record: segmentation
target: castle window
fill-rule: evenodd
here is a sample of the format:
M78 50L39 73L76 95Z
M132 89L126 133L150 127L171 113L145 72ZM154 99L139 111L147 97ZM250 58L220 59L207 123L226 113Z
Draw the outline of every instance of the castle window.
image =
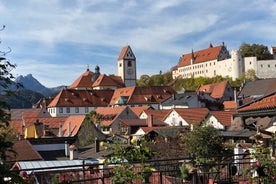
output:
M128 67L131 67L132 66L132 62L130 61L128 61Z
M251 60L249 64L251 65Z
M270 68L270 64L268 64L268 68Z
M261 69L263 67L262 63L261 65Z
M122 67L122 63L119 63L119 67Z
M61 106L59 109L59 113L63 113L63 108Z
M75 107L75 113L79 113L79 107Z

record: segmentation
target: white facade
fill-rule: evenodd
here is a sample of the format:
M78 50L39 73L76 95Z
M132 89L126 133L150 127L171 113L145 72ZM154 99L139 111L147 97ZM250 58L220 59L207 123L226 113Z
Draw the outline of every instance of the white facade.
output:
M189 126L189 124L174 110L164 119L164 121L165 123L171 126Z
M47 109L51 116L54 117L61 117L73 115L84 115L96 109L95 107L50 107Z
M245 72L249 70L254 70L257 77L258 78L263 78L261 79L270 78L276 78L276 59L272 60L257 60L257 57L245 57L244 60L245 68Z
M173 77L174 79L179 76L180 76L181 74L182 78L187 78L196 77L194 78L201 77L206 77L211 78L220 75L224 77L230 77L233 79L237 79L244 72L243 67L243 61L239 50L234 50L232 51L231 52L231 58L222 60L218 60L218 59L210 61L202 62L201 63L188 65L189 66L180 67L176 70L173 71Z
M222 130L226 129L225 128L225 126L221 124L215 116L211 115L208 120L207 122L206 120L206 125L208 125L212 126L217 129Z

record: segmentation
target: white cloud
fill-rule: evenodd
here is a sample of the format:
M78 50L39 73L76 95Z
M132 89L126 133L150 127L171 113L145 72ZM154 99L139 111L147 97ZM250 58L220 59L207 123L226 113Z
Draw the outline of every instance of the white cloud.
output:
M73 1L63 0L51 0L43 1L31 0L12 2L14 1L2 0L0 4L1 19L6 22L1 23L7 25L6 31L0 32L0 39L14 50L11 54L18 66L17 70L19 74L26 74L31 73L52 86L59 79L61 84L72 82L73 77L79 76L84 70L84 63L91 62L91 66L98 64L102 67L102 72L113 73L114 66L109 66L117 56L115 52L127 44L130 44L137 56L142 68L146 63L151 65L153 69L147 69L156 72L165 67L169 69L177 63L177 58L192 49L202 49L208 46L210 42L218 45L223 41L232 48L237 48L242 41L249 42L265 42L274 45L276 41L274 36L276 28L275 17L276 2L272 0L254 0L249 2L236 0L230 1L215 1L199 0L195 1L185 0L134 0L130 1L112 0L77 0ZM157 66L156 61L162 62L166 66ZM69 78L66 72L60 71L67 71L71 74ZM50 71L50 76L44 75ZM98 60L99 56L104 59ZM103 50L97 49L99 46ZM28 67L24 66L27 62Z

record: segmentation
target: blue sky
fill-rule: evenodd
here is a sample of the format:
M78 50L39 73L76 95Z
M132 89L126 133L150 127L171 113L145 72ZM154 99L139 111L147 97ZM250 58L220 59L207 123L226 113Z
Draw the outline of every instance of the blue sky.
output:
M145 74L151 75L159 73L159 71L166 72L177 63L180 56L193 50L199 50L207 48L209 44L220 45L223 41L229 50L236 49L244 42L250 44L254 43L263 44L269 47L276 45L276 0L220 0L216 1L202 0L93 0L26 0L22 1L0 0L0 25L6 25L5 30L0 32L1 43L0 47L2 51L11 48L12 52L5 57L18 66L12 72L15 76L31 74L47 87L55 87L61 85L69 85L86 70L88 64L92 72L98 64L101 73L117 75L117 58L123 46L130 45L136 57L137 63L137 72L138 76Z

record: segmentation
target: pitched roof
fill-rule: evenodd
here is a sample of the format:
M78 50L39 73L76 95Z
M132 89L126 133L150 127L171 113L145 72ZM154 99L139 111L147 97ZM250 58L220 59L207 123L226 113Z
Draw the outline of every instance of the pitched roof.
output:
M68 117L49 117L47 118L27 118L24 120L25 124L26 127L30 126L37 122L42 123L50 128L54 129L58 129L61 122L63 124L67 118Z
M88 71L86 71L81 75L71 84L69 88L71 89L75 88L73 89L80 88L91 88L93 84L92 80L91 79L94 73L92 72L88 69L86 70Z
M164 118L171 110L167 109L161 109L163 110L155 109L149 109L144 111L147 115L148 117L152 115L153 117L159 120L163 120Z
M53 100L49 105L48 107L101 107L108 106L114 91L109 89L101 90L80 90L68 89L64 89L60 91L60 92Z
M68 136L69 134L69 125L70 127L70 134L71 136L75 136L78 132L81 126L81 125L85 118L85 115L80 115L76 116L69 116L65 121L62 126L62 132L63 136ZM70 126L69 124L70 122Z
M217 59L223 46L217 46L215 47L211 46L206 49L201 50L197 51L182 55L182 56L178 64L178 68L179 67L187 66L191 64L191 60L193 56L194 58L194 59L193 63L196 64L208 61L215 60Z
M216 117L216 118L222 125L226 126L230 126L232 121L232 117L234 113L235 114L238 112L236 111L210 111L211 114Z
M101 115L103 116L101 122L100 121L101 126L109 126L113 123L116 118L117 117L127 108L129 107L125 106L117 106L115 107L107 107L103 108L105 107L98 108L96 109L96 113Z
M123 47L119 55L118 60L118 61L121 60L125 59L125 58L127 55L127 51L130 50L131 50L132 53L132 51L129 45L126 45L128 46ZM133 57L135 58L134 54Z
M148 127L148 120L146 119L120 119L120 122L124 124L124 125L131 126L135 126ZM167 126L167 124L162 121L159 120L155 118L153 118L153 126Z
M31 116L31 115L37 117L37 115L40 115L39 111L40 113L42 110L43 109L31 108L29 109L12 109L10 110L11 116L11 120L22 120L23 115ZM30 114L29 113L30 111Z
M151 106L141 106L137 107L130 107L131 110L139 117L143 111L150 109L151 109Z
M263 79L252 81L245 83L245 84L242 89L238 95L238 96L243 97L254 97L254 96L258 97L266 95L276 91L276 78L272 78L270 79Z
M189 124L198 124L202 122L208 115L209 114L209 110L206 108L176 108L171 110L171 111L175 111Z
M211 97L216 98L222 98L228 83L227 81L223 81L221 82L210 84L204 85L199 87L198 90L199 91L207 93L209 93Z
M247 111L265 110L274 109L276 108L276 92L275 92L260 98L250 103L244 105L238 108L238 112Z
M7 153L8 157L7 161L29 161L34 160L32 161L39 160L43 160L43 159L40 155L32 146L29 142L30 141L24 140L19 140L14 143L13 147L12 147L14 151L16 151L17 154L16 155L9 153Z
M110 103L112 105L116 105L120 100L123 96L126 100L126 104L158 104L170 97L174 94L177 93L171 87L167 86L155 86L143 87L133 86L131 87L121 88L115 90L111 100Z
M92 86L94 87L103 86L113 86L117 88L125 87L125 85L121 77L120 76L116 76L112 75L108 76L104 74L101 74L93 84Z
M223 102L224 108L224 110L235 109L237 109L237 102L235 101L225 101Z
M12 127L13 131L13 132L17 134L18 132L19 135L23 135L23 124L22 120L13 120L9 122L9 126Z

